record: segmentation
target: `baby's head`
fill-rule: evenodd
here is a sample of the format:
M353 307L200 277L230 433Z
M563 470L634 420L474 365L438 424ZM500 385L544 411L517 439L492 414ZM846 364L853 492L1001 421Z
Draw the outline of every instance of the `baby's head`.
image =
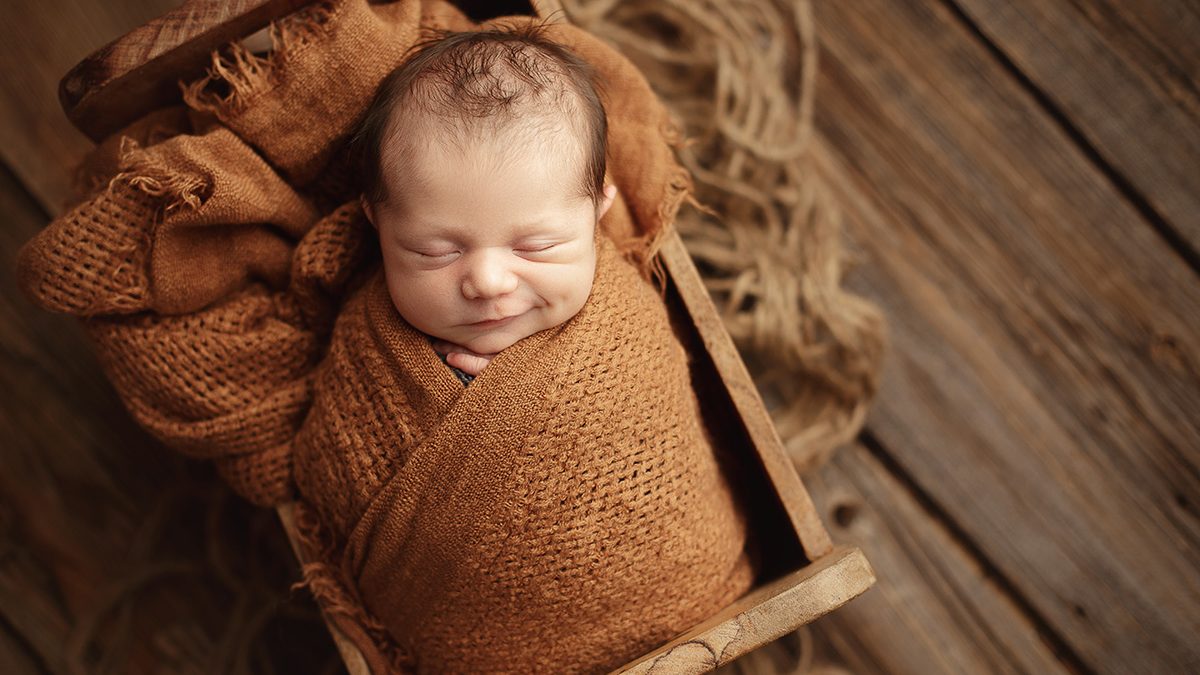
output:
M383 82L354 141L364 190L363 209L378 231L388 290L398 312L418 330L481 354L497 353L531 334L567 321L581 309L590 294L595 269L598 222L615 197L615 188L604 184L607 122L590 67L567 49L543 37L538 27L443 34L411 57Z

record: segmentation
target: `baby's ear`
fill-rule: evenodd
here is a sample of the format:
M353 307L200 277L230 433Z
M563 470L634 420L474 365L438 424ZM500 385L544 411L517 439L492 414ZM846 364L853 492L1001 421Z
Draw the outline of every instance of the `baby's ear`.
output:
M375 218L375 214L372 206L367 200L365 195L360 195L360 204L364 214L373 227L378 228Z
M604 188L602 198L597 210L597 222L601 219L609 209L614 201L617 193L617 189L615 185L611 184L606 184Z

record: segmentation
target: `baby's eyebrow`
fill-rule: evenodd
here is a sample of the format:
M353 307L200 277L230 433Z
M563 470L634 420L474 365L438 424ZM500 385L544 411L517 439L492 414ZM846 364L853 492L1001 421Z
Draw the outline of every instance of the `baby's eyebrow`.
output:
M540 237L557 237L561 236L565 233L564 229L547 225L543 226L529 227L515 231L515 239L524 239Z
M554 218L534 221L517 226L512 229L518 237L535 236L544 235L559 236L568 233L573 229L568 222Z

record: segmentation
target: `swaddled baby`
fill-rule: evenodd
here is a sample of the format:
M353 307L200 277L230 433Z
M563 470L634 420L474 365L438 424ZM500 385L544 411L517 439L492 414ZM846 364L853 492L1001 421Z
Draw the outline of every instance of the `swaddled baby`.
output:
M454 34L430 44L384 81L357 138L364 179L363 211L378 232L383 269L344 306L315 385L317 396L294 447L300 502L312 505L340 553L340 579L366 614L342 625L369 654L418 672L602 672L627 662L715 613L748 589L755 575L744 520L703 428L683 349L673 334L660 295L604 234L599 222L614 204L625 207L605 180L606 118L587 63L532 29Z

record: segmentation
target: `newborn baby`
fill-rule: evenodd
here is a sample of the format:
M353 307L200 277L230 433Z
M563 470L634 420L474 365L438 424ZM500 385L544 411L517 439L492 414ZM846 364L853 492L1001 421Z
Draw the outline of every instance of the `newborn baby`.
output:
M356 140L365 190L361 205L377 230L390 297L404 320L433 339L433 348L469 382L499 352L523 338L566 321L581 309L591 290L596 263L598 222L612 204L617 188L604 184L607 122L587 64L557 44L505 32L460 33L433 43L392 74L379 90Z

